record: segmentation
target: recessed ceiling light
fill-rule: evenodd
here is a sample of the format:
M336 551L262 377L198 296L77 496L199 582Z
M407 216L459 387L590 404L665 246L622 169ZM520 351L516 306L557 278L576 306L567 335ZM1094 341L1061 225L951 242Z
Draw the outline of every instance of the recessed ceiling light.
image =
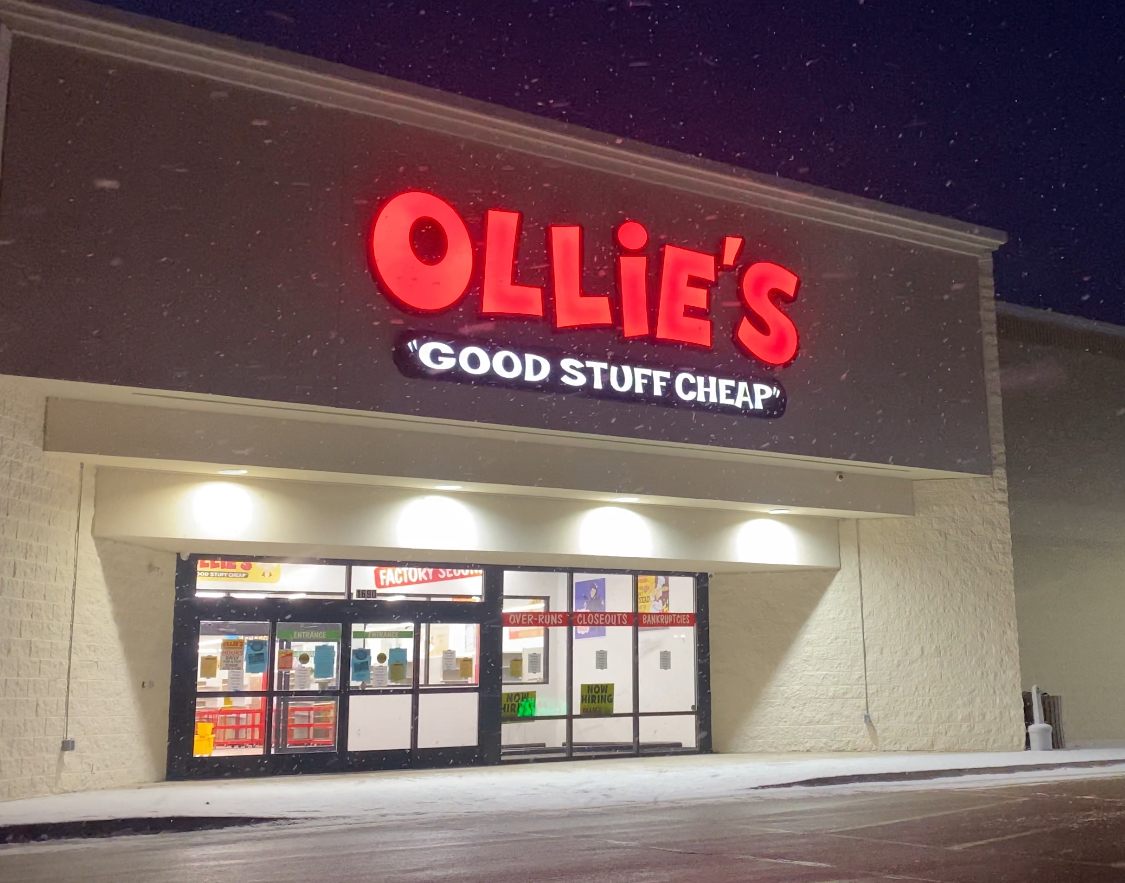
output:
M248 470L244 469L225 469L221 470L220 469L218 474L225 475L244 475L248 473Z
M639 501L639 498L634 496L629 496L627 497L623 497L615 498L613 502L624 503L635 503Z
M463 486L456 484L446 484L442 485L435 486L435 490L446 491L450 491L461 490Z
M780 515L789 514L791 510L784 508L775 508L768 510L768 514L775 515Z

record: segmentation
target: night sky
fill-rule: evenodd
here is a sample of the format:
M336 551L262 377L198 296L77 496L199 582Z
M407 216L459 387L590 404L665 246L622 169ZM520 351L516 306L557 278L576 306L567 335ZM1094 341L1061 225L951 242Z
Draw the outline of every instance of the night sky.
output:
M917 4L908 0L823 0L792 4L759 0L486 0L395 2L384 0L115 0L116 7L203 28L754 170L1006 230L1011 240L997 255L998 292L1003 300L1125 325L1125 5L1110 2L1054 4L1027 1Z

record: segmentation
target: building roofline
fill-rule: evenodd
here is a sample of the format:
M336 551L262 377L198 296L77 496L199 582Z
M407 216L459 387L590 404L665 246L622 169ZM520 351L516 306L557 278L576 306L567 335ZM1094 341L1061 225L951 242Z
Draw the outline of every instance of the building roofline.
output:
M997 302L997 313L1002 316L1028 322L1054 326L1081 333L1101 335L1125 340L1125 326L1058 313L1049 310L1002 302Z
M386 118L571 164L804 219L963 254L985 257L1008 239L1004 232L782 179L621 138L343 66L204 31L74 0L0 0L0 22L15 35L69 46L363 114Z

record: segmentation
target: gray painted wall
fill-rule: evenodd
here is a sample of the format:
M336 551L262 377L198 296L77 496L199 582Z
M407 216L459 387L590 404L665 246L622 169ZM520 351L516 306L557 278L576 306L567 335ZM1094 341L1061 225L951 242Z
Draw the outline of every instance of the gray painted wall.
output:
M205 393L968 472L990 473L976 256L894 239L896 219L888 213L885 236L802 218L797 194L784 214L652 183L584 161L575 165L405 124L16 35L13 50L0 197L0 372ZM626 214L647 223L655 259L661 241L712 251L726 234L745 236L747 259L776 261L802 279L798 300L785 308L802 330L802 350L794 364L775 372L790 394L788 414L769 420L406 379L390 363L392 337L411 326L530 344L545 342L596 358L608 354L666 367L701 367L737 375L768 372L736 352L729 335L741 314L732 273L723 271L713 294L715 352L620 340L610 331L550 335L543 324L481 323L475 282L463 304L445 315L416 320L396 311L377 291L366 261L365 236L378 205L408 187L433 190L453 202L476 232L489 206L524 211L521 281L545 283L545 224L571 221L586 227L586 290L605 293L613 280L612 231Z

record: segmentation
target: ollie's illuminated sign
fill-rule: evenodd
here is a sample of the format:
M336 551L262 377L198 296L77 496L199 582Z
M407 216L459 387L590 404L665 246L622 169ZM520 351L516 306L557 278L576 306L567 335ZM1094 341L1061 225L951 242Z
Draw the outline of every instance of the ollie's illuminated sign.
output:
M618 327L623 337L711 348L715 339L709 299L720 269L735 270L744 243L741 237L725 236L716 254L669 244L661 247L658 290L654 299L649 287L648 230L636 220L626 220L616 229L617 298L582 290L582 227L566 223L547 226L547 248L550 271L552 316L548 317L543 287L518 281L517 253L520 239L521 212L492 208L485 213L480 312L483 317L551 320L556 330ZM391 198L380 208L371 232L370 257L382 291L401 309L420 315L437 314L455 307L466 295L477 267L472 238L467 223L452 205L434 194L411 190ZM769 366L780 367L792 361L798 352L799 330L778 304L797 298L798 276L777 264L759 261L742 269L738 287L743 312L730 332L739 351ZM417 237L424 230L439 244L432 253L419 253Z

